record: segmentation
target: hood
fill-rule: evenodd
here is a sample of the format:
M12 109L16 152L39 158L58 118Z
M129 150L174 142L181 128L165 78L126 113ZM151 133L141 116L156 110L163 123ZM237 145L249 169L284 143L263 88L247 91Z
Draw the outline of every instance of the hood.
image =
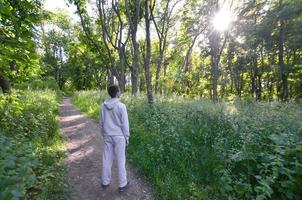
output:
M117 98L111 98L113 99L109 99L104 102L104 105L106 109L111 110L116 106L119 101L119 99Z

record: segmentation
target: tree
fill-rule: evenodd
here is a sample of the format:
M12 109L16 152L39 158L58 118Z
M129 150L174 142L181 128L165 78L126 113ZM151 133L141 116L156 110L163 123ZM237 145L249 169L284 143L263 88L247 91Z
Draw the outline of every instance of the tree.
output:
M103 40L109 56L114 74L118 81L121 92L125 92L125 86L126 82L125 78L126 62L126 46L129 39L129 33L131 32L125 29L126 23L125 18L125 14L122 10L122 2L114 0L110 3L103 0L97 0L97 6L99 14L99 21L101 25L101 29L103 37ZM119 65L117 65L113 57L112 52L113 50L117 52L119 59Z
M137 91L137 82L138 72L139 52L139 46L137 40L137 33L138 27L141 17L141 1L139 0L133 0L129 2L129 0L125 0L125 3L127 18L129 22L129 25L132 43L133 49L133 58L132 65L130 68L131 73L132 93L134 95L136 95Z
M144 59L145 76L147 89L147 93L148 101L150 105L153 104L152 86L151 81L150 67L151 49L150 30L150 10L149 1L147 0L145 0L144 5L144 15L146 30L146 53Z
M159 54L157 60L156 74L155 81L155 94L157 94L159 89L159 82L160 72L165 59L165 52L167 47L168 37L168 32L169 30L172 26L171 21L172 23L172 14L175 7L180 1L181 0L172 1L174 0L166 0L159 2L159 7L157 11L157 15L156 17L154 13L155 11L156 0L154 0L152 4L154 5L149 5L151 18L155 27L159 42ZM164 76L166 69L164 65L164 67Z
M114 82L114 75L113 75L116 70L114 65L111 64L113 63L110 50L108 49L104 40L101 40L98 34L95 33L96 30L93 30L94 25L92 23L94 22L89 19L89 15L87 13L86 9L85 9L87 2L86 0L70 0L69 2L73 3L76 6L77 10L77 14L79 15L81 23L82 28L90 44L98 52L99 58L103 65L106 66L107 70L106 69L107 75L107 80L109 84L113 84Z
M0 43L1 47L0 56L0 86L5 94L10 91L12 82L18 78L21 79L27 74L31 72L33 68L38 68L37 63L36 44L34 38L36 35L35 25L37 25L42 17L41 8L41 1L0 1Z
M87 13L88 0L69 0L76 6L82 30L75 24L73 28L64 29L61 33L54 31L45 33L45 43L48 47L42 57L48 73L56 77L61 86L71 82L76 89L82 89L99 87L105 88L107 84L113 84L116 78L122 91L127 88L126 78L131 77L131 85L132 95L136 94L139 88L140 92L146 91L149 103L153 102L152 92L176 93L181 95L210 97L215 103L220 99L236 95L241 98L251 97L257 100L272 100L277 98L285 101L290 98L297 98L301 97L302 41L300 30L302 5L298 0L249 0L244 2L213 0L209 1L197 0L180 1L176 0L155 0L150 1L130 0L112 1L98 0L89 4L95 7L95 13ZM222 29L216 26L216 18L224 9L229 9L232 18L229 26ZM156 38L151 37L153 25ZM140 70L140 65L144 66L144 70ZM146 33L142 40L142 33ZM221 18L220 24L225 21ZM163 79L165 84L160 84Z
M42 56L42 61L44 68L43 67L44 72L43 76L53 76L61 89L62 89L66 79L63 75L64 70L65 66L64 57L66 57L66 51L68 43L72 40L73 37L71 33L72 25L70 18L62 9L54 14L50 13L48 19L43 21L41 25L41 29L42 31L41 36L42 46L44 50L44 54ZM49 30L46 33L45 28L47 25ZM49 27L56 27L50 29Z

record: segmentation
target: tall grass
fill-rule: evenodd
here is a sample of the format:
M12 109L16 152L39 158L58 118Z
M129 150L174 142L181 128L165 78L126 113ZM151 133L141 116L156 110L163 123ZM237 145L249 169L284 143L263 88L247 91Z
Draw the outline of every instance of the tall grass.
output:
M58 103L61 98L56 91L49 90L25 90L21 91L15 91L9 95L0 95L0 147L1 151L0 160L0 199L65 199L64 174L64 167L62 161L64 154L64 142L59 132L58 123Z
M154 188L160 199L301 199L302 177L302 111L300 106L292 103L285 104L276 102L268 103L238 100L232 103L224 103L214 104L207 100L191 100L178 97L157 97L154 106L150 107L143 96L132 97L124 94L121 99L126 103L129 114L131 136L128 151L129 160L153 183ZM105 92L89 91L76 92L72 99L80 109L96 120L99 116L99 105L107 96Z

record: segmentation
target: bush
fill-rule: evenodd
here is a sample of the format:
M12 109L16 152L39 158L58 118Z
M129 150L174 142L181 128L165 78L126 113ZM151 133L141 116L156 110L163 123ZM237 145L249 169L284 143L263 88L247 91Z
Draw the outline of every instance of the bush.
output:
M276 102L270 103L237 100L233 103L223 103L215 104L206 100L193 100L176 97L157 97L154 106L150 107L144 97L140 96L134 98L129 95L123 95L121 100L126 103L129 114L131 136L128 151L130 161L135 164L146 177L154 184L155 190L161 199L301 199L302 177L302 141L301 137L302 129L302 111L300 106L292 103L285 104ZM95 119L99 118L99 105L107 96L105 92L88 91L75 93L73 100L76 105Z
M22 91L15 91L9 95L0 95L0 125L1 129L0 138L1 148L0 171L0 199L22 199L25 197L29 199L60 199L64 198L64 189L63 182L64 168L61 162L64 154L63 141L59 133L57 120L58 106L58 102L60 98L55 91L49 90L39 91L26 90Z
M60 89L56 81L53 77L45 77L38 79L36 78L30 79L24 82L20 83L19 82L16 86L17 89L26 90L32 89L33 90L50 90L59 91Z
M0 199L18 199L25 196L26 188L31 188L36 180L36 176L34 172L33 173L33 168L37 166L37 160L31 153L34 149L28 144L18 143L14 140L8 137L1 133L0 136L0 147L1 151L0 160L0 178L1 182L0 189L1 187Z

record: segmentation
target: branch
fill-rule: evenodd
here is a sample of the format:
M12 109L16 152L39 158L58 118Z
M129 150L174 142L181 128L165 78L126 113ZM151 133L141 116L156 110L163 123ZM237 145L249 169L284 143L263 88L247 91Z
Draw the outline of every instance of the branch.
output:
M155 26L158 37L161 42L161 33L157 24L153 13L155 5L155 0L154 1L154 2L152 6L150 4L150 12L151 18Z
M220 59L221 55L226 43L227 39L229 35L230 34L226 33L224 39L223 43L219 52L218 57L218 62Z
M113 39L109 33L108 28L107 30L107 25L105 24L106 20L106 18L104 6L104 2L101 3L102 0L98 0L98 4L97 5L99 13L99 15L100 19L103 32L103 35L104 43L107 39L111 45L116 49L119 47L115 46L117 45L113 43ZM114 32L114 23L112 23L112 27L113 31L111 32Z
M91 32L87 26L86 26L83 15L82 16L81 9L79 3L80 2L75 1L76 7L77 7L77 11L79 15L81 22L81 24L86 36L88 39L93 45L97 50L102 61L106 66L107 67L108 67L107 63L104 57L103 56L102 50L101 49L97 43L93 40L91 36Z

